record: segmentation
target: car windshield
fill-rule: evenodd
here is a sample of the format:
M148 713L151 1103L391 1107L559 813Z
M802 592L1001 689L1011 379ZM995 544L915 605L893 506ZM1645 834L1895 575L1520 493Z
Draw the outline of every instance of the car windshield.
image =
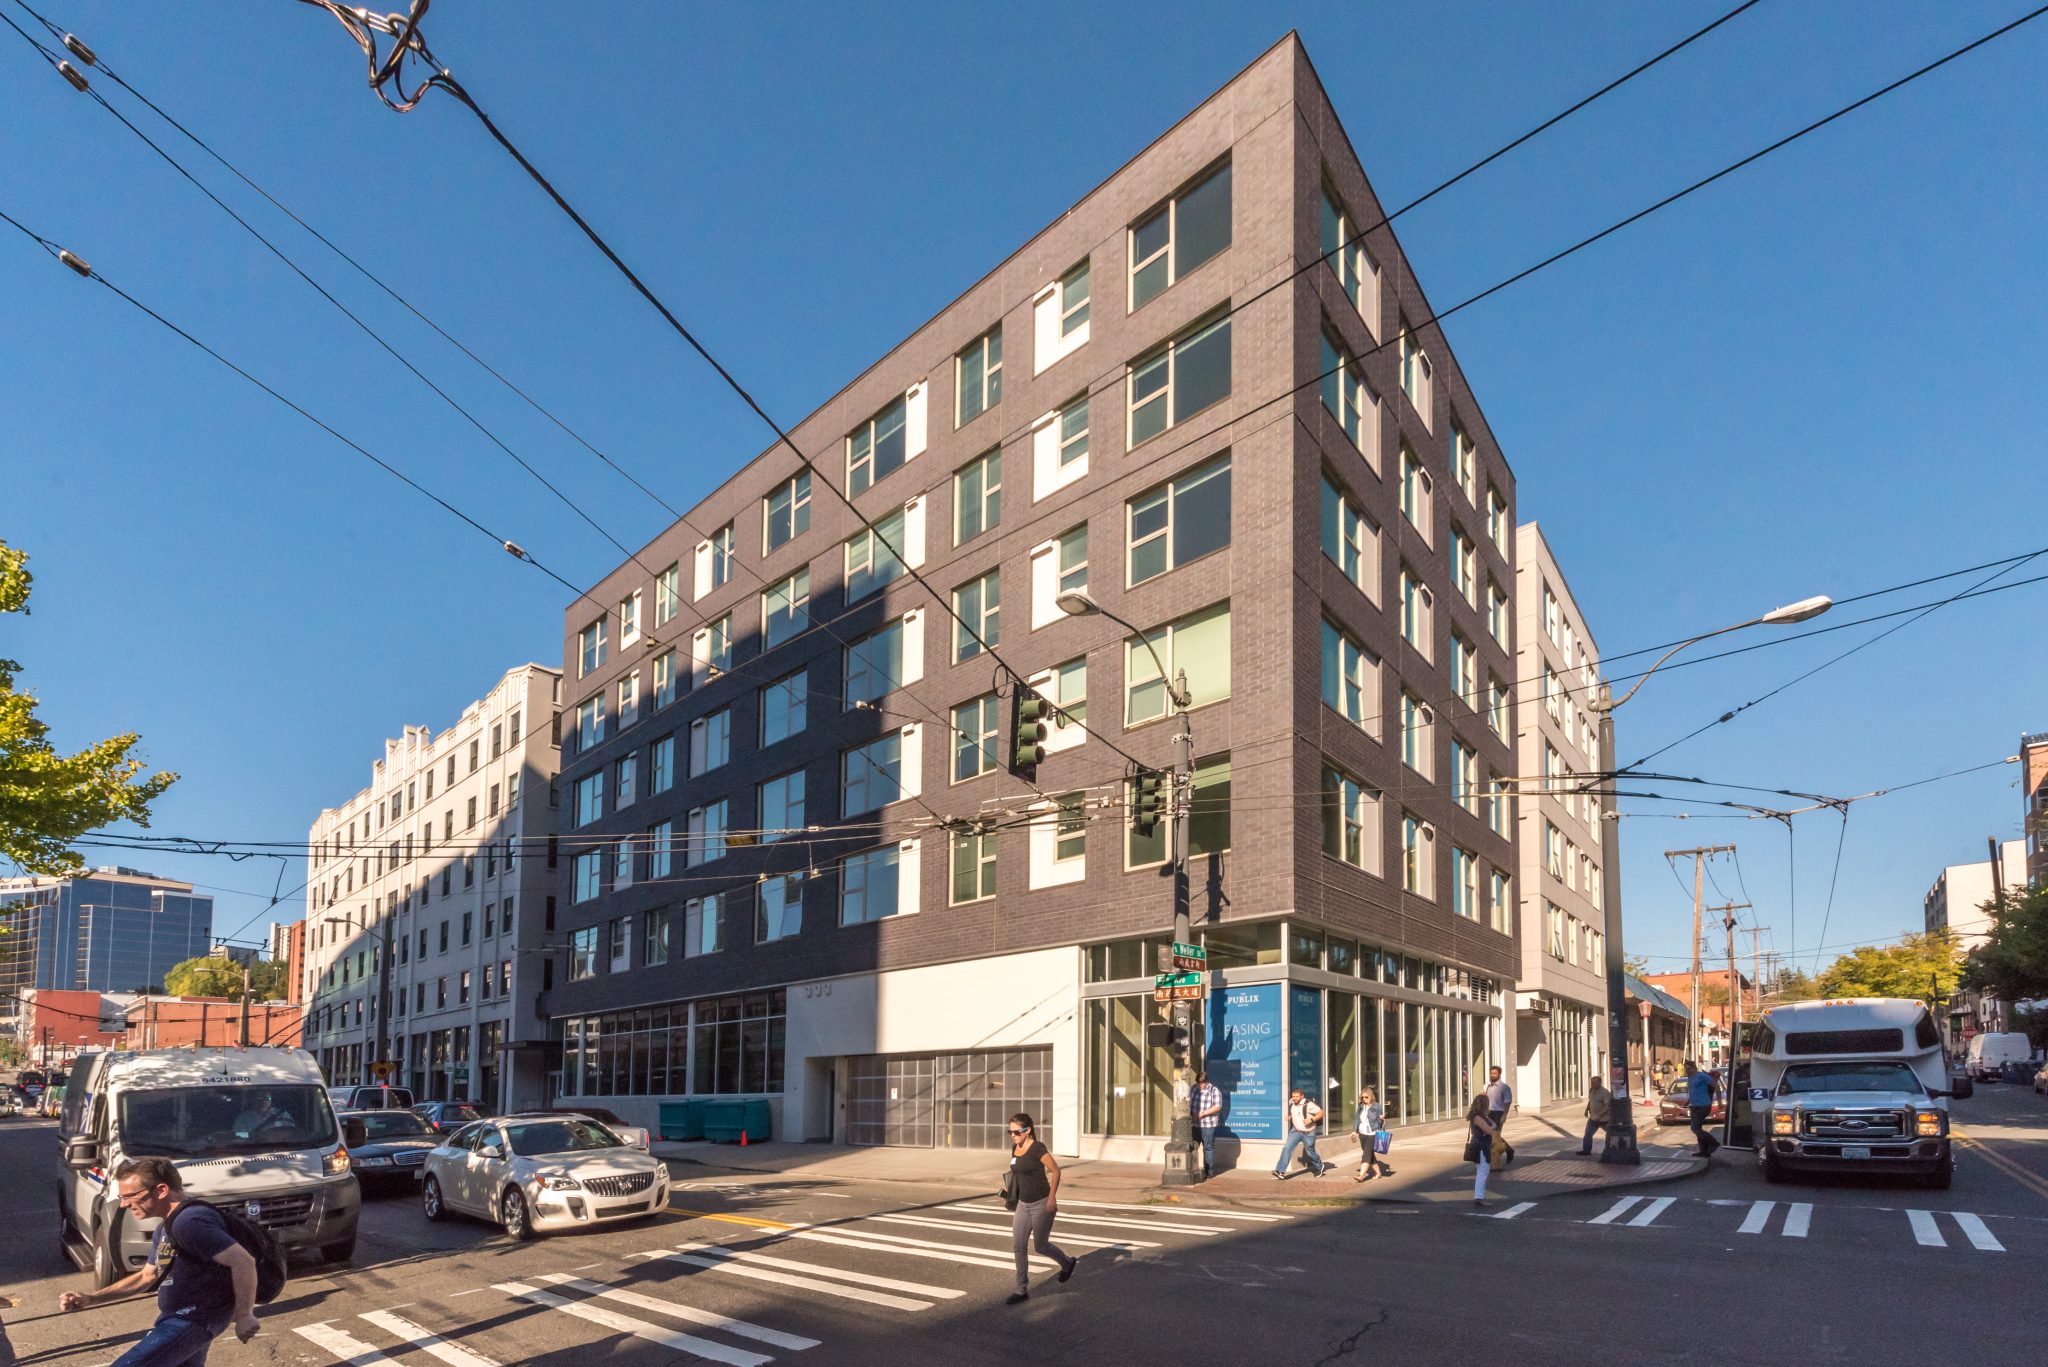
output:
M130 1155L176 1156L269 1151L329 1146L337 1140L332 1109L322 1089L308 1085L234 1085L123 1092L119 1102L119 1123L123 1149Z
M624 1147L621 1141L603 1126L591 1121L575 1119L507 1123L503 1126L512 1154L534 1156Z
M452 1104L441 1107L441 1119L446 1123L464 1123L475 1120L485 1118L484 1112L477 1107L460 1104Z
M433 1135L431 1129L416 1116L406 1111L368 1112L359 1117L363 1123L367 1142L376 1142L396 1138L425 1137Z
M1900 1062L1840 1062L1795 1065L1787 1069L1778 1086L1779 1095L1828 1092L1917 1092L1922 1090L1918 1079L1910 1067Z

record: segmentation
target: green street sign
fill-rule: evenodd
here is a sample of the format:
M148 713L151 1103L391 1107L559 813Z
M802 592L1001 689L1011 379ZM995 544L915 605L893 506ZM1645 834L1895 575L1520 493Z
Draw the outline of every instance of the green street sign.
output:
M1197 945L1175 942L1171 943L1171 954L1176 958L1181 958L1205 961L1207 957L1205 948Z
M1154 988L1191 987L1200 987L1203 981L1203 974L1199 972L1176 972L1156 975Z

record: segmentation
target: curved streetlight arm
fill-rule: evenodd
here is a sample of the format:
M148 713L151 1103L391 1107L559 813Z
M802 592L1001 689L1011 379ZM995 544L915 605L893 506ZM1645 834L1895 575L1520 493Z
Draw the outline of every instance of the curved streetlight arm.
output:
M1636 682L1621 698L1611 701L1597 698L1588 704L1590 710L1603 715L1611 712L1628 701L1660 667L1681 651L1704 640L1760 624L1782 625L1801 622L1826 612L1832 605L1832 599L1825 595L1816 595L1772 610L1757 617L1698 635L1680 642L1667 651L1647 670L1637 677Z
M1175 708L1184 713L1190 705L1191 697L1186 687L1184 671L1177 682L1169 673L1147 633L1125 619L1103 607L1084 591L1070 590L1056 596L1056 605L1070 616L1102 615L1136 636L1144 645L1159 671L1161 682Z

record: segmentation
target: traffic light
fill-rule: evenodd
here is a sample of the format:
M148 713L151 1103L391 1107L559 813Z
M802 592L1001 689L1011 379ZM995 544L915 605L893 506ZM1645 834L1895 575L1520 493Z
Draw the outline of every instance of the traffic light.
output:
M1148 1043L1154 1048L1167 1050L1176 1061L1185 1061L1191 1042L1191 1033L1187 1027L1169 1022L1155 1022L1147 1026Z
M1030 779L1045 756L1045 739L1048 733L1047 718L1051 707L1046 699L1026 685L1019 683L1014 690L1012 701L1012 751L1010 768L1020 776Z
M1133 833L1142 837L1150 837L1156 832L1165 806L1164 788L1166 776L1162 770L1139 768L1133 784L1132 825Z

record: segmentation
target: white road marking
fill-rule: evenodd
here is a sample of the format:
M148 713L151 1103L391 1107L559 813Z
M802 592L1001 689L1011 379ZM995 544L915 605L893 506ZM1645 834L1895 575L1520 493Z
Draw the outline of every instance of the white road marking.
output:
M1626 1196L1618 1199L1607 1211L1585 1223L1593 1225L1605 1225L1611 1223L1643 1199L1639 1196Z
M815 1241L835 1246L924 1258L966 1265L999 1269L1012 1267L1010 1259L992 1251L956 1245L907 1246L882 1240L888 1237L872 1234L842 1234L831 1231L794 1231L789 1237ZM1046 1267L1057 1266L1050 1260L1033 1255L1032 1261ZM914 1245L924 1242L906 1241ZM950 1248L958 1251L942 1251Z
M1766 1200L1756 1200L1751 1203L1750 1211L1737 1232L1741 1234L1754 1235L1763 1233L1768 1223L1770 1216L1776 1205L1776 1201Z
M1176 1207L1152 1204L1117 1203L1064 1199L1059 1203L1063 1209L1067 1207L1144 1212L1154 1214L1179 1215L1192 1215L1206 1219L1223 1219L1253 1222L1281 1222L1296 1218L1289 1215L1224 1211L1211 1208Z
M339 1358L346 1367L375 1367L393 1360L372 1346L329 1324L322 1323L295 1327L295 1332Z
M920 1311L931 1308L933 1302L787 1273L773 1271L718 1257L709 1257L691 1253L664 1251L653 1256L666 1260L752 1279L809 1290L826 1295L909 1311Z
M1664 1197L1655 1200L1645 1207L1643 1211L1627 1222L1630 1227L1648 1227L1667 1209L1674 1204L1676 1198Z
M773 1361L772 1356L734 1348L692 1335L674 1332L652 1323L564 1297L517 1282L495 1284L502 1292L668 1348L673 1351L693 1354L736 1367L762 1367Z
M494 1359L464 1347L388 1311L365 1312L360 1318L400 1338L406 1340L452 1367L501 1367Z
M676 1302L662 1300L619 1288L606 1286L569 1275L568 1274L540 1274L540 1280L571 1287L586 1294L616 1301L724 1331L736 1337L746 1338L791 1350L801 1350L818 1346L820 1341L780 1331Z
M1482 1217L1503 1220L1510 1220L1515 1218L1536 1206L1537 1202L1522 1202L1497 1213L1492 1213Z
M1814 1205L1804 1202L1795 1202L1789 1204L1782 1230L1783 1237L1804 1238L1808 1235Z
M1108 1216L1072 1215L1061 1209L1056 1218L1061 1226L1077 1223L1144 1230L1154 1232L1168 1229L1204 1237L1230 1232L1227 1227L1197 1225L1171 1221L1143 1221ZM946 1211L988 1216L993 1215L1008 1220L1010 1213L976 1205L956 1204L939 1208Z
M868 1217L878 1221L962 1232L978 1233L1008 1239L1013 1235L1009 1224L994 1225L902 1215L886 1214ZM1059 1240L1079 1246L1131 1248L1157 1248L1163 1246L1155 1242L1131 1239L1112 1239L1081 1235L1062 1229L1058 1231Z
M1981 1251L2005 1252L2005 1248L1984 1223L1981 1217L1969 1212L1951 1212L1952 1217L1961 1228L1973 1247Z
M954 1299L966 1294L957 1289L881 1276L777 1257L749 1250L737 1250L692 1240L677 1246L681 1250L719 1258L738 1260L870 1286L938 1299Z
M1931 1212L1925 1210L1913 1209L1907 1212L1917 1242L1922 1246L1939 1247L1947 1247L1946 1242Z

